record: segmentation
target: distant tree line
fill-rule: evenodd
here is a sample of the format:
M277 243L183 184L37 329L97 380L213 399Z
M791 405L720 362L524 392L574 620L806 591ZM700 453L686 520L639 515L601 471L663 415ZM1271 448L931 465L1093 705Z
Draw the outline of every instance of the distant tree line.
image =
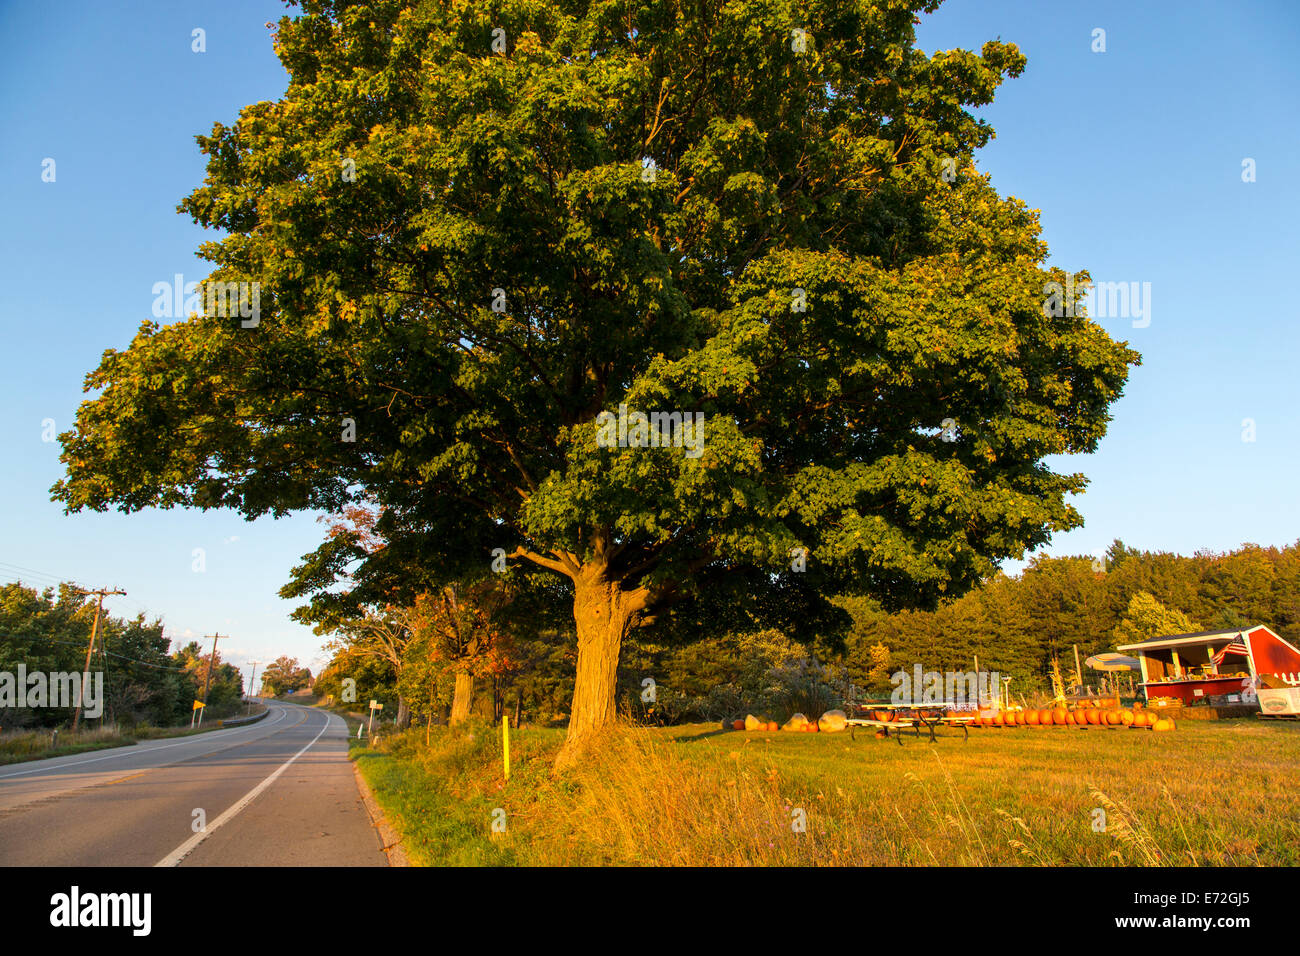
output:
M920 664L927 670L972 670L977 655L981 668L1012 677L1019 694L1048 690L1051 661L1057 657L1068 684L1073 682L1075 645L1081 659L1156 634L1263 624L1300 643L1300 543L1282 548L1247 545L1228 553L1199 552L1192 556L1134 550L1116 540L1104 557L1036 557L1019 576L996 575L965 595L927 610L885 611L869 598L847 594L835 599L839 617L804 617L795 605L781 628L762 627L743 597L719 595L714 603L693 608L694 618L667 618L657 640L626 649L619 670L619 709L642 719L663 722L719 719L754 709L781 718L796 710L833 706L851 693L879 695L890 691L890 674ZM479 661L454 657L445 638L433 637L419 614L392 607L377 616L388 620L388 645L355 622L336 634L335 656L316 684L317 693L344 694L343 679L352 678L361 707L375 697L403 724L416 720L448 721L455 706L457 670L478 668L462 713L498 720L504 714L539 723L561 723L572 691L573 638L543 613L534 594L531 612L493 618L504 632ZM726 616L728 626L721 636L702 626L699 615ZM1095 685L1099 676L1083 667L1084 683Z
M103 613L90 670L104 673L104 720L128 727L136 725L173 726L189 720L194 700L201 697L210 655L194 640L171 654L161 620L147 621L143 613L130 620ZM0 672L17 675L20 663L28 673L82 672L95 616L95 602L69 583L39 591L17 582L0 586ZM237 668L221 661L219 651L214 663L208 696L209 716L221 716L238 708L243 692L243 678ZM72 719L75 707L7 707L0 711L0 728L6 730L65 725Z

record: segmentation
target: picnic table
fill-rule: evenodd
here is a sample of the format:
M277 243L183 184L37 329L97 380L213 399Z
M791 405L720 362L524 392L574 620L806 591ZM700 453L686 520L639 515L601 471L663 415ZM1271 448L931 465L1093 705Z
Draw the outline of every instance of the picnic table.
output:
M930 742L937 742L934 731L935 727L941 725L962 727L965 743L969 738L968 727L976 715L976 711L956 711L953 703L944 702L933 704L867 704L851 705L854 714L845 721L850 730L851 739L855 739L854 731L855 727L869 727L884 730L887 737L891 729L897 731L893 735L900 746L902 745L901 729L912 728L919 739L923 726L929 734ZM886 711L896 715L887 720L878 719L874 713L878 711Z

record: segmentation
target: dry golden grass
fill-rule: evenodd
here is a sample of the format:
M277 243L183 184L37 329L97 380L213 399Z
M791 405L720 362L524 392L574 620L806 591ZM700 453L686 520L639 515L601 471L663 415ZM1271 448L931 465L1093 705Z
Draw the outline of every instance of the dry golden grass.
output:
M470 736L442 732L425 748L422 732L386 741L385 752L365 755L362 765L417 858L431 863L719 865L1263 865L1300 863L1300 816L1295 811L1293 783L1300 765L1300 727L1241 721L1188 726L1166 735L1131 729L1026 728L973 730L967 743L958 732L942 731L937 745L910 737L904 745L859 734L724 733L707 726L621 730L579 770L556 778L549 768L562 731L526 731L512 735L512 779L503 781L497 733L482 727ZM489 839L491 811L505 811L506 832Z

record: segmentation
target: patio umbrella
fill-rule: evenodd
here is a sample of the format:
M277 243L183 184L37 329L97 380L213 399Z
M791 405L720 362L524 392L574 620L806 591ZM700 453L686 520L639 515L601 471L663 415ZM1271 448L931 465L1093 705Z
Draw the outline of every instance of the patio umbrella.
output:
M1140 664L1137 659L1112 652L1092 656L1086 659L1085 664L1095 670L1110 672L1115 671L1136 671L1140 669Z

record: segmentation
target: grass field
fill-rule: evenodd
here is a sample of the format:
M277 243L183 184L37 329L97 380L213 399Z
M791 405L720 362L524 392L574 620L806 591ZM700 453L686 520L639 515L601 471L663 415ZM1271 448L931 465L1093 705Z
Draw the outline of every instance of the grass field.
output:
M162 728L140 725L128 731L114 724L90 727L75 734L66 729L60 731L58 747L52 746L53 739L51 731L47 729L0 732L0 765L66 756L95 750L134 745L137 741L188 736L220 729L220 720L212 719L199 729L191 729L187 727Z
M502 777L500 728L434 729L427 747L424 728L385 738L375 749L357 748L354 756L414 862L435 865L657 864L662 865L1300 865L1300 817L1295 796L1300 764L1300 725L1240 721L1182 722L1172 734L1125 728L972 729L967 743L959 731L942 730L936 745L907 735L904 745L867 735L719 731L716 725L624 730L580 772L552 776L551 761L563 738L563 730L511 731L511 780ZM504 833L492 833L493 818L504 822Z

